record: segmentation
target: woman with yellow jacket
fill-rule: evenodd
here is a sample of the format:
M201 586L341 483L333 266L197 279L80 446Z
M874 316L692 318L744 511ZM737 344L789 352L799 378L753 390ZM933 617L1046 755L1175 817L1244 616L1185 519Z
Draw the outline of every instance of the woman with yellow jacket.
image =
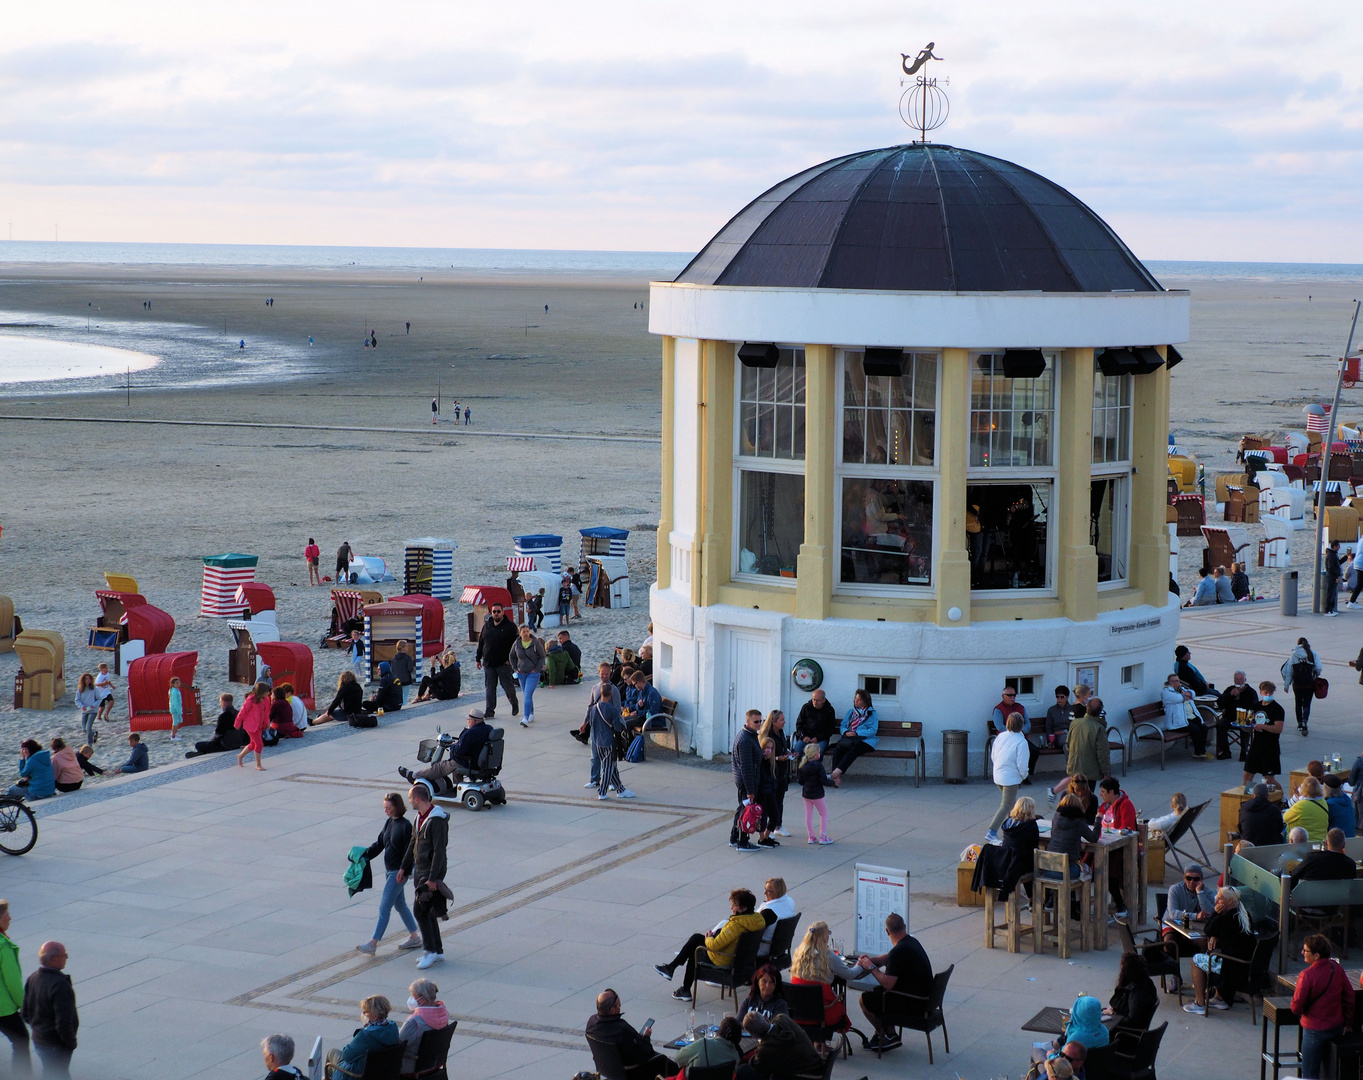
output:
M1329 813L1327 805L1322 797L1323 793L1321 783L1313 777L1309 777L1300 784L1298 791L1299 797L1287 810L1284 815L1284 821L1287 831L1297 826L1305 829L1311 842L1324 843L1329 827Z
M753 893L746 889L737 889L730 893L731 916L709 934L693 934L670 963L656 965L655 970L669 983L678 967L685 966L683 986L673 992L672 997L678 1000L691 999L691 985L694 980L697 949L706 947L710 964L727 969L733 965L739 939L744 932L764 931L767 922L763 915L755 911L757 901Z
M20 1013L23 997L23 982L18 945L9 938L8 931L11 921L8 902L0 899L0 1032L9 1038L13 1048L13 1062L12 1075L27 1076L30 1068L29 1035Z

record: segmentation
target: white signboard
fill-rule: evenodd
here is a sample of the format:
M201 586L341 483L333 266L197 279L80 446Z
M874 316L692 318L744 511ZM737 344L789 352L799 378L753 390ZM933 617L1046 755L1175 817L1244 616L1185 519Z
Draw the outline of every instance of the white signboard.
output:
M856 954L876 956L888 952L891 945L884 928L885 917L891 913L898 913L909 928L909 874L907 870L881 867L858 863L855 867Z

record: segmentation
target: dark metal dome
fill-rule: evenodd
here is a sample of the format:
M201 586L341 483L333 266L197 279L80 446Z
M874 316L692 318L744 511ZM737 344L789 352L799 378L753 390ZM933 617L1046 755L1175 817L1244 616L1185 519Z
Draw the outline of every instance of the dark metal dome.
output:
M1066 190L1035 173L1003 160L950 146L914 144L867 151L831 160L783 181L743 208L678 275L676 282L712 285L923 291L1035 291L1060 292L1163 291L1158 282L1102 219Z

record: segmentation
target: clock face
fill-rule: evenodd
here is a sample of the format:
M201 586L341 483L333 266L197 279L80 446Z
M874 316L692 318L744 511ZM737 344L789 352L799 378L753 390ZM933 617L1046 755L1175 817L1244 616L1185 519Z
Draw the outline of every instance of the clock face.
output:
M791 675L794 683L801 691L811 692L821 686L823 679L823 673L819 664L814 660L806 658L798 661L793 667Z

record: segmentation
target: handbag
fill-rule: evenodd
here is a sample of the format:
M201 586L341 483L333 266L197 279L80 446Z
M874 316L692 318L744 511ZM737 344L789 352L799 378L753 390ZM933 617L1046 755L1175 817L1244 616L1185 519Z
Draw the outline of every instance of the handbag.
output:
M1316 677L1314 681L1314 695L1316 699L1324 699L1328 696L1329 686L1328 680L1322 677Z
M739 817L738 825L740 830L745 834L752 834L759 830L762 817L762 807L756 802L750 802L744 808Z

